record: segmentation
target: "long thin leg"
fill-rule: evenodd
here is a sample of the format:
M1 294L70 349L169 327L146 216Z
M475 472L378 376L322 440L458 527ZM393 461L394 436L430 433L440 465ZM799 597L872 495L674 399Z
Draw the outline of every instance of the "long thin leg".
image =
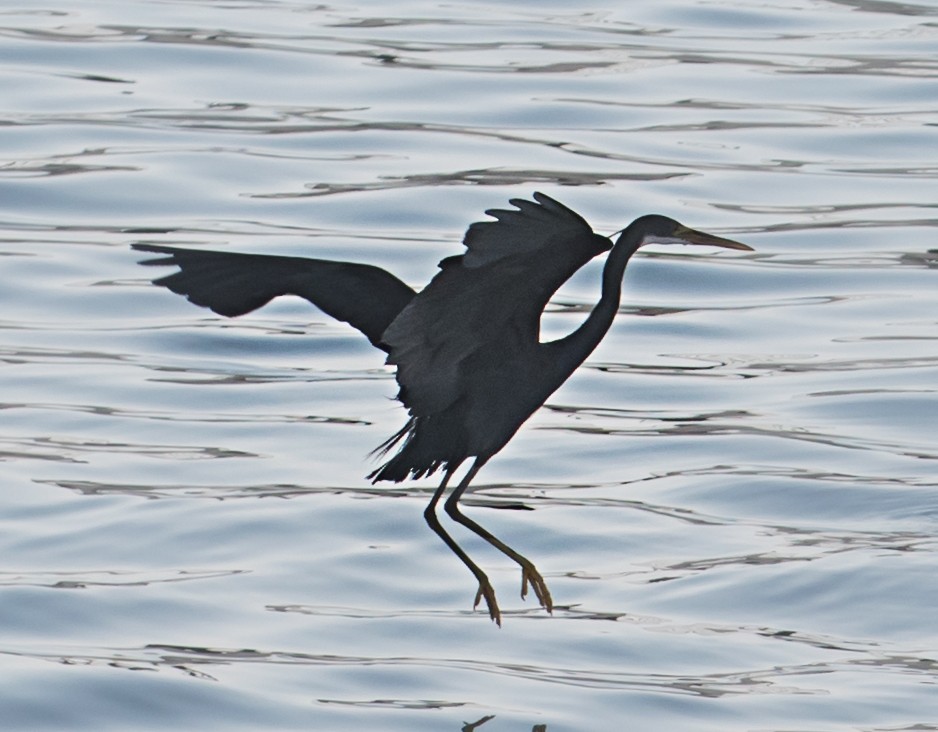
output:
M443 528L438 519L435 509L446 488L448 481L459 465L454 465L447 468L442 481L425 510L424 515L426 521L429 526L442 540L448 547L467 567L475 577L479 584L479 588L474 601L473 610L477 607L480 599L484 598L491 618L500 628L501 624L501 616L494 590L488 577L468 555Z
M461 512L458 503L469 484L486 461L478 457L445 503L445 510L452 519L468 528L519 565L522 570L522 579L521 598L525 599L529 583L541 606L552 613L552 599L548 588L543 578L532 562L500 540L487 530Z

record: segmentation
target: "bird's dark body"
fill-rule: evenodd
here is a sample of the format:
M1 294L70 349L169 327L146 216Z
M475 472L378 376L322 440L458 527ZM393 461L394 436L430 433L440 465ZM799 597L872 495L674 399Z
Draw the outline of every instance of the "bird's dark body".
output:
M539 342L540 318L551 296L578 268L613 245L607 238L594 234L586 222L571 211L544 196L539 204L514 200L520 211L493 211L499 222L473 224L465 238L468 254L443 259L440 272L391 322L380 339L389 351L387 362L397 367L400 401L407 406L412 418L387 446L402 440L401 451L370 476L377 481L427 476L440 467L456 466L468 457L489 457L503 448L523 423L570 374L557 372L549 345ZM525 233L542 243L532 251L504 239ZM545 257L550 258L551 267L538 267Z
M334 318L350 323L387 354L387 363L396 367L398 397L410 414L405 426L378 448L382 454L397 451L369 476L374 481L420 478L443 469L444 477L425 512L426 521L479 580L479 597L485 597L493 621L500 622L499 609L488 577L441 527L435 509L455 468L471 457L473 463L444 505L448 514L522 566L523 594L530 583L544 608L551 610L550 592L533 564L460 511L458 501L481 466L506 445L519 428L592 352L609 328L618 309L622 277L630 256L648 241L694 243L748 250L747 246L689 229L666 216L643 216L626 227L614 246L608 238L595 234L582 217L549 197L535 192L533 201L513 199L515 209L487 211L496 220L471 224L464 239L466 253L444 259L436 276L419 294L389 272L370 265L303 258L193 250L144 244L134 248L167 256L143 264L179 266L179 271L154 281L200 305L229 317L245 314L284 294L303 297ZM547 303L562 283L593 257L607 251L601 297L583 324L569 335L552 342L540 342L540 320Z
M388 272L369 265L302 258L190 250L150 245L135 245L137 249L170 255L146 264L176 264L182 269L155 282L229 318L255 310L279 295L294 294L306 298L332 316L351 323L387 354L387 363L396 366L400 400L408 409L411 419L381 447L400 450L369 476L375 481L423 477L472 457L491 457L507 443L523 423L567 377L570 371L560 372L550 345L539 342L540 316L553 293L582 265L613 246L609 239L596 234L579 215L550 198L537 193L537 202L512 200L519 210L490 210L496 221L472 224L465 237L466 253L444 259L435 278L418 294Z

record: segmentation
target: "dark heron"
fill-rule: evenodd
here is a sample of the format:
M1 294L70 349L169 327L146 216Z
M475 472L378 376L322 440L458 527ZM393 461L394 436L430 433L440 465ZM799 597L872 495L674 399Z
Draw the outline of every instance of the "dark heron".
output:
M410 414L406 424L376 450L383 455L397 447L396 453L368 476L374 482L422 478L442 469L443 478L425 511L426 522L471 571L479 583L474 606L484 597L492 620L500 625L500 611L489 578L441 526L435 509L456 469L471 457L471 465L445 503L446 513L517 563L522 569L522 598L530 585L543 608L552 610L551 594L535 565L460 511L459 500L483 465L506 445L520 427L594 350L609 328L618 309L624 268L639 247L652 243L696 244L750 251L746 245L688 228L664 215L645 215L629 224L615 242L594 232L581 216L544 194L534 193L534 201L511 199L514 210L487 210L495 220L471 224L464 238L466 253L441 260L439 272L419 294L387 271L371 265L304 258L194 250L136 243L134 249L168 255L142 264L179 267L179 271L153 281L228 318L245 314L282 295L296 295L362 332L373 345L387 353L387 363L397 367L398 397ZM607 251L600 299L583 323L569 335L547 343L539 340L541 315L554 292L585 263Z

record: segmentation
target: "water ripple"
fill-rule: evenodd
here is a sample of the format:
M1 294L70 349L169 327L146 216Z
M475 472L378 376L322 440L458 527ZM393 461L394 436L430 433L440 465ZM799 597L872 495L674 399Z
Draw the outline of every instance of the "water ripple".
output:
M143 587L156 584L185 582L234 576L245 573L245 570L168 570L158 571L102 570L83 571L39 571L17 572L8 571L0 572L0 586L13 587L39 587L70 590L97 587Z
M935 467L937 205L934 200L938 10L934 3L866 0L557 4L337 6L290 0L101 0L50 8L11 6L0 12L3 151L0 155L0 334L2 506L0 612L4 723L14 729L356 729L413 730L501 729L890 730L935 729L938 484ZM569 204L604 233L652 210L745 241L757 250L742 258L648 249L630 266L619 320L597 353L486 469L462 502L526 546L560 597L552 617L515 599L500 632L470 608L472 582L419 521L435 483L372 487L362 476L362 454L400 421L391 371L347 330L290 301L234 322L210 316L151 286L129 247L138 242L370 261L423 285L481 212L536 188ZM545 317L545 333L581 322L594 303L600 262L563 287ZM517 574L487 556L498 582Z
M0 654L75 666L98 666L135 671L144 670L179 672L193 678L217 681L216 673L225 667L251 665L323 667L338 672L342 669L397 669L418 668L441 673L458 671L581 689L600 689L616 691L654 691L658 693L717 699L734 695L824 695L827 691L796 681L836 674L860 672L868 668L891 669L918 677L922 683L929 683L938 669L934 660L916 653L866 651L827 643L811 643L824 650L852 654L821 661L703 674L624 673L612 669L488 662L465 658L326 655L284 651L150 644L136 648L42 651L6 649ZM772 632L758 629L757 634L791 642L799 637L789 631ZM336 699L325 697L319 703L336 703Z
M91 454L95 453L110 454L129 454L144 457L174 460L219 459L230 458L257 457L254 453L215 447L187 445L151 445L101 440L87 440L39 436L25 437L15 438L0 438L0 459L23 459L73 463L86 463L92 461ZM91 412L101 414L106 412Z

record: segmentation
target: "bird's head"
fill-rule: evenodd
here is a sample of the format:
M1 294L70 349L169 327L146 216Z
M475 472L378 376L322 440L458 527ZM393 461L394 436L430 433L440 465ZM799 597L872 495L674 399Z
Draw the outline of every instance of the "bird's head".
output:
M710 234L690 228L671 218L655 214L650 214L638 218L625 230L638 240L638 246L643 246L651 244L677 244L706 245L746 251L752 251L751 247L740 242Z

